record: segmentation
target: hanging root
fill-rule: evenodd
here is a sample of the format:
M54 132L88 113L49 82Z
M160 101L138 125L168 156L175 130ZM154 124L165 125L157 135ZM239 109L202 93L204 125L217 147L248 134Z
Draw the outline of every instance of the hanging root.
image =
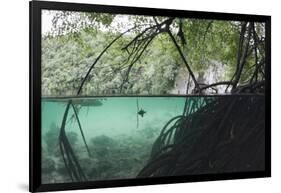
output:
M220 173L246 171L254 171L263 170L265 165L264 154L265 141L264 137L265 129L264 115L265 111L264 96L227 96L223 97L215 97L187 98L185 108L182 116L173 117L163 128L159 136L156 140L152 148L150 159L145 167L139 173L137 177L170 176L215 173Z
M136 115L137 119L137 129L139 126L139 114L138 116L139 108L139 104L138 97L136 101L137 107L137 111Z

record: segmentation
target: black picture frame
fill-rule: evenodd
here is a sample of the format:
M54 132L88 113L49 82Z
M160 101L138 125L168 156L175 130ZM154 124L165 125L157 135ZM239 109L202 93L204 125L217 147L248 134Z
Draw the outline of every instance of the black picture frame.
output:
M116 6L70 3L39 1L31 1L29 3L30 19L30 31L29 35L30 43L30 76L29 80L30 88L29 106L30 110L29 118L30 128L29 132L30 134L30 159L29 192L48 191L71 190L82 189L115 187L160 184L219 180L270 177L271 175L271 66L271 16L240 14L191 11L161 9L134 7ZM126 179L105 181L70 183L50 184L42 185L40 178L41 176L41 130L37 128L41 128L41 9L79 11L110 13L128 14L156 16L160 15L163 16L189 17L205 19L231 20L244 21L250 21L265 22L266 28L266 84L265 97L266 113L265 122L266 126L265 139L266 150L265 171L251 172L225 173L221 174L210 174L174 177L158 177L146 179Z

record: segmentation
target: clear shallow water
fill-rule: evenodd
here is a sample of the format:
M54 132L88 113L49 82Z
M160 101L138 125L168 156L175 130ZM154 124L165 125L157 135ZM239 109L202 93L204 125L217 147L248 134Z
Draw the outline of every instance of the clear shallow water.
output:
M102 98L78 98L72 99L74 105L77 110L80 121L85 135L86 141L93 156L90 158L87 154L82 139L77 122L74 117L74 111L70 109L65 130L72 146L78 158L80 159L82 167L90 180L100 180L122 178L133 178L146 163L149 157L152 145L163 127L171 118L182 114L185 102L185 98L181 97L106 97ZM43 183L49 183L66 182L71 179L65 174L64 167L58 147L58 139L60 128L67 103L69 99L44 98L42 101L42 142L43 153L42 160L43 173L42 178ZM145 112L142 117L139 113L142 109Z
M62 155L66 156L70 151L66 152L67 146L64 139L59 140L62 122L67 105L70 100L74 107L69 108L65 126L65 135L83 172L86 177L82 179L78 177L74 181L94 181L135 178L137 176L148 175L142 169L147 168L153 159L154 153L162 153L157 148L161 145L170 145L169 139L171 135L161 133L162 141L156 140L166 123L172 119L183 114L186 98L182 97L106 97L102 98L75 98L69 99L47 98L42 99L42 183L64 183L72 181L64 162ZM181 146L192 144L194 148L205 149L208 143L213 144L219 154L214 157L213 163L224 163L225 157L230 156L233 160L222 170L218 164L218 170L214 170L212 165L201 160L203 165L192 170L195 174L212 173L216 171L232 172L237 171L258 171L264 168L264 96L250 96L221 97L188 97L186 105L186 116L190 116L189 121L182 127L184 135L174 133L174 142ZM181 156L180 163L175 163L177 167L190 168L190 159L202 151L192 151L188 148L180 148L176 156ZM73 108L77 112L89 151L83 142L83 138L80 132ZM174 164L174 162L161 165L161 175L167 176L171 175L169 167L167 170L167 164ZM177 175L182 175L182 169L175 168ZM63 143L64 154L58 147ZM77 164L70 167L76 171ZM220 135L215 135L220 128ZM155 141L156 143L152 152L152 146ZM68 157L68 163L73 159ZM237 147L242 151L236 151ZM193 174L187 170L187 174ZM220 144L231 144L225 146Z
M152 97L151 98L147 97L140 98L132 97L110 97L112 98L80 99L72 99L79 110L79 117L86 136L88 138L104 134L113 137L117 135L124 134L135 133L136 130L140 130L149 127L157 128L161 129L166 122L173 117L182 114L185 100L185 98L177 97L170 98ZM54 123L58 126L60 126L68 99L42 99L42 122L43 134L49 129L50 125ZM67 130L70 131L79 132L76 121L68 121ZM137 99L139 104L139 110L143 109L146 113L142 117L137 114ZM137 118L140 121L137 128ZM70 116L73 115L73 111L70 111Z

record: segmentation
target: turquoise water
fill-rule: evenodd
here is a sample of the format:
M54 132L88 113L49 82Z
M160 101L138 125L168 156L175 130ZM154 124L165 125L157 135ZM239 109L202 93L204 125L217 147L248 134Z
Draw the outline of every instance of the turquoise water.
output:
M81 164L83 169L86 173L89 180L101 180L121 178L133 178L146 163L149 158L152 145L163 127L171 118L182 114L185 102L185 98L181 97L106 97L102 98L79 98L71 99L78 113L79 118L86 140L92 155L90 158L88 155L79 130L78 124L75 118L73 109L69 109L65 130L73 149ZM66 174L58 146L58 139L64 113L69 99L45 98L42 101L42 146L43 150L42 159L42 179L43 183L50 183L67 182L71 180Z
M123 97L83 98L42 98L42 174L41 179L43 184L88 181L99 181L119 179L126 179L159 175L167 176L171 175L215 173L213 172L258 171L264 168L264 143L265 121L264 111L265 107L264 96L244 96L230 97L150 97ZM207 155L213 155L209 158L215 159L211 163L203 156L198 160L192 159L203 151ZM164 154L167 159L159 160L157 159ZM171 168L166 167L175 164L172 168L175 173L171 173ZM193 162L201 164L198 168ZM168 151L171 145L175 145L172 149ZM174 160L175 153L179 159ZM83 131L80 132L79 122ZM205 149L211 146L215 149ZM155 165L155 160L160 162Z
M150 98L146 97L145 98L125 97L113 97L111 98L104 98L88 99L91 100L98 100L101 102L97 105L91 105L90 103L83 105L83 101L77 104L80 108L79 113L79 117L84 130L85 134L88 139L94 136L103 135L114 137L121 134L131 134L136 132L136 130L141 130L150 127L161 129L166 122L173 117L182 114L185 100L184 98L166 98L154 97ZM52 123L54 123L58 126L60 126L67 103L67 99L42 99L42 133L44 134L49 128ZM74 122L69 122L67 130L70 131L78 132L77 124ZM139 110L142 109L146 112L143 117L137 114L137 99L139 104ZM73 99L74 103L80 99ZM139 124L137 128L137 119L139 119Z

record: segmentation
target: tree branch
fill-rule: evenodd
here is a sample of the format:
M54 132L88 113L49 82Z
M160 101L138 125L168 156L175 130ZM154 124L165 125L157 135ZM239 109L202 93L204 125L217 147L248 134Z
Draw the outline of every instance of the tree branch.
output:
M167 32L173 42L181 57L191 77L195 85L196 90L200 92L200 87L195 77L193 72L186 59L180 47L177 43L176 40L172 34L170 30L171 29L167 29Z
M243 34L242 41L243 41L241 46L240 51L238 54L239 58L238 58L236 71L235 76L235 78L233 82L233 86L232 89L234 89L236 88L241 76L243 70L244 64L245 66L248 50L251 37L251 34L252 26L253 25L249 24L245 33L247 32L246 42L244 44L244 36ZM243 30L244 29L240 30L243 31ZM244 48L242 47L245 46Z
M223 82L218 82L208 85L201 87L200 88L201 91L205 89L206 89L217 86L222 85L233 85L234 83L230 81L221 81Z
M77 95L80 95L84 84L88 77L90 73L96 64L106 51L120 38L125 34L134 29L140 26L135 26L131 28L122 33L110 42L98 56L95 60L94 62L89 69L87 73L83 79L81 84L78 90Z

